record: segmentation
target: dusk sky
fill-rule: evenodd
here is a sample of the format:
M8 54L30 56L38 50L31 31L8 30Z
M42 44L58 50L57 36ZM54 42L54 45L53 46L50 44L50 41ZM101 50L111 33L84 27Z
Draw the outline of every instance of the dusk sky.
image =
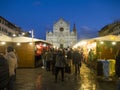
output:
M4 17L6 19L16 25L20 27L25 31L34 30L34 33L36 38L45 39L46 37L46 31L52 31L53 25L57 20L62 17L63 18L68 22L69 22L71 27L70 26L71 31L73 29L73 25L75 22L78 35L78 39L89 38L98 36L98 31L106 25L114 22L115 21L120 20L120 0L0 0L0 16Z

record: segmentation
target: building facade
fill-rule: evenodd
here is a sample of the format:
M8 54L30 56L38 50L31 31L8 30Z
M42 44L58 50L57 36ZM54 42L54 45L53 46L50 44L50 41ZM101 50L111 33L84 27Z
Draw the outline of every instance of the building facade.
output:
M75 24L73 29L74 30L70 31L70 24L67 22L62 18L61 18L55 23L54 23L53 27L53 31L49 31L49 33L47 30L46 35L46 41L50 42L51 43L56 47L61 48L59 47L64 48L72 47L77 41L77 32L75 26Z
M103 27L99 32L99 36L112 35L119 35L120 33L120 21L116 21L118 22L115 22L111 24L109 24Z
M3 34L9 36L18 36L23 34L24 32L24 36L28 36L30 34L25 32L21 29L21 28L15 25L4 18L0 16L0 34Z

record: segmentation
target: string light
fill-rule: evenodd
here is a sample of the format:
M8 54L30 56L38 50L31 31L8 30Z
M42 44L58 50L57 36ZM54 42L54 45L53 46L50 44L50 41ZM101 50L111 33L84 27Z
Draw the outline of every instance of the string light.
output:
M112 45L116 45L116 42L112 42Z
M18 43L17 42L17 46L20 46L22 44Z
M1 42L2 45L5 45L7 43L5 42Z

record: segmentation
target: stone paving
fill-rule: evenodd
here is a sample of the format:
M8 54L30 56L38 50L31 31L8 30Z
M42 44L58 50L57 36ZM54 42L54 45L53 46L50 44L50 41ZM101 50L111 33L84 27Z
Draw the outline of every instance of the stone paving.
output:
M34 69L17 69L16 82L16 89L14 90L116 90L116 82L114 81L104 81L97 78L95 72L91 70L87 67L86 66L85 64L82 64L81 70L80 74L76 75L75 75L73 71L71 74L69 74L65 73L65 81L63 82L61 81L60 72L59 74L58 81L56 84L54 81L54 76L51 71L47 71L44 69L39 67Z

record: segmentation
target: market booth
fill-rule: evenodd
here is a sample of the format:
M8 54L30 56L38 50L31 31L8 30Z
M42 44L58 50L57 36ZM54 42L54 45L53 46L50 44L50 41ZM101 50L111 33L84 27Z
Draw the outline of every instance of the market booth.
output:
M5 53L6 48L9 46L13 46L14 50L15 49L17 57L18 57L18 67L21 68L32 68L36 67L40 65L42 61L41 58L41 54L43 50L43 49L47 49L51 47L53 45L43 40L29 37L21 37L23 36L19 37L9 37L5 35L0 35L0 51L1 53Z
M33 38L27 37L17 37L13 38L13 40L14 44L13 44L16 51L16 53L18 57L18 63L19 65L17 66L22 67L29 67L27 68L32 67L30 68L35 67L36 67L40 65L41 64L42 64L41 56L43 49L48 49L48 47L52 46L51 44L43 40Z
M73 48L79 48L77 49L82 48L83 50L83 52L86 58L86 60L87 62L89 58L93 58L94 55L97 59L115 59L116 54L120 48L120 36L111 35L107 35L109 36L98 37L85 40L83 40L79 42L75 45L74 44Z
M83 40L77 43L73 48L79 48L77 49L82 48L83 50L83 52L85 60L84 60L87 65L95 69L97 69L97 65L99 64L97 64L100 59L101 62L101 59L103 64L105 60L106 62L106 60L109 61L109 75L114 75L115 73L115 58L117 53L120 49L120 36L110 35L106 35L108 36L99 37L88 39L83 41ZM99 70L98 70L99 72L101 71ZM101 63L100 64L101 66ZM100 66L99 67L100 69Z

